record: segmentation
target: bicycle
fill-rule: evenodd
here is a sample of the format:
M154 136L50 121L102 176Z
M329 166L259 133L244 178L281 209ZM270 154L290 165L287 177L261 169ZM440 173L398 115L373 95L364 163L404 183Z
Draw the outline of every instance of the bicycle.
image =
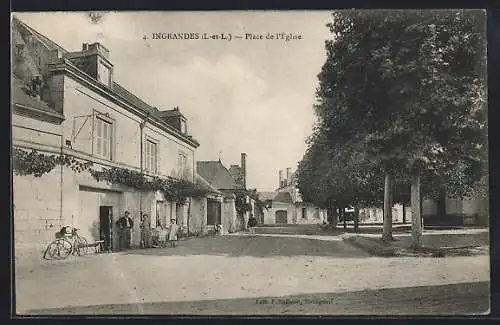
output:
M56 239L49 244L45 250L43 256L44 259L63 259L67 258L71 254L79 256L83 254L87 254L88 248L88 243L86 239L78 234L78 229L73 228L71 233L67 234L56 233Z

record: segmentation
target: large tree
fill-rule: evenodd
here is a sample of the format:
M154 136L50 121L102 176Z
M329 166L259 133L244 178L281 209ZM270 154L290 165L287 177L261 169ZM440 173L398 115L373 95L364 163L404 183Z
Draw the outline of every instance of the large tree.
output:
M459 193L462 197L484 173L486 145L485 80L485 15L483 11L448 10L444 11L384 11L345 10L334 12L332 22L327 25L333 37L326 41L327 59L320 72L315 109L318 119L317 133L322 134L312 139L322 139L323 151L332 151L341 155L355 147L365 150L359 156L369 171L379 169L384 176L384 239L392 239L392 188L395 177L412 181L412 205L415 241L419 244L420 218L420 192L422 177L436 181L449 193ZM340 171L330 160L331 174ZM332 195L317 194L328 198Z

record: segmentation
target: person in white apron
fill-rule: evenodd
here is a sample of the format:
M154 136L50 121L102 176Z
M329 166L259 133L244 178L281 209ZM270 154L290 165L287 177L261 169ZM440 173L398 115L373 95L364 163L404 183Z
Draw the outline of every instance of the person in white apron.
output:
M179 228L175 219L171 219L171 222L168 235L168 240L170 247L176 247L177 235Z

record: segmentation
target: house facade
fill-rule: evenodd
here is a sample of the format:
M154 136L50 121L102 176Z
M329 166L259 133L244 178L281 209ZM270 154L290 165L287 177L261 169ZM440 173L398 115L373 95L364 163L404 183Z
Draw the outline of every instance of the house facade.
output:
M81 50L72 52L66 50L14 17L12 25L12 149L33 150L44 154L65 155L86 162L91 162L94 170L118 168L139 172L145 175L181 179L207 186L210 197L220 197L221 193L207 185L196 172L195 155L199 143L187 133L187 121L178 108L160 110L147 104L115 81L111 52L100 43L83 44ZM88 171L76 172L64 166L56 166L52 171L39 177L13 175L14 224L15 256L40 252L62 226L73 225L90 241L106 239L106 248L112 250L117 247L117 232L115 222L125 211L129 211L134 220L132 235L132 244L138 247L140 240L140 213L151 215L152 227L160 223L165 224L175 218L180 225L190 229L196 226L188 224L193 213L197 216L192 220L203 220L206 215L206 198L188 200L188 205L169 201L162 192L142 191L116 183L97 181Z
M424 225L431 226L489 226L489 200L487 196L480 198L466 198L462 199L458 198L444 198L442 204L443 204L442 211L440 211L439 204L436 200L425 199L422 203L422 215Z
M279 170L279 187L273 192L259 192L259 199L265 202L267 209L264 209L263 214L259 216L264 224L309 224L322 223L327 220L327 211L303 201L296 184L297 183L296 174L291 172L291 168L286 168L286 176L283 170Z
M223 193L223 198L218 200L211 199L207 202L208 206L207 216L208 220L207 225L209 228L219 224L222 225L224 231L233 232L246 229L249 217L254 209L254 203L246 194L242 199L253 208L241 214L237 212L238 197L235 193L245 191L246 187L246 161L247 157L246 153L241 153L241 166L235 165L231 165L229 169L222 164L221 160L215 161L197 161L197 167L198 173L214 188Z

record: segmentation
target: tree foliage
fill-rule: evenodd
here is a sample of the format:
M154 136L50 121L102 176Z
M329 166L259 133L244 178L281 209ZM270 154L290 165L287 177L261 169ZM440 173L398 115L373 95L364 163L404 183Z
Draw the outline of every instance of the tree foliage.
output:
M327 25L333 37L325 42L327 58L318 76L317 102L314 106L317 122L298 170L299 189L304 199L326 207L337 201L373 203L382 201L382 178L384 173L391 173L395 180L395 201L409 201L409 181L412 174L422 175L423 196L436 197L439 188L445 188L449 196L470 196L487 172L487 115L486 108L485 13L477 10L387 11L342 10L333 13L332 22Z

